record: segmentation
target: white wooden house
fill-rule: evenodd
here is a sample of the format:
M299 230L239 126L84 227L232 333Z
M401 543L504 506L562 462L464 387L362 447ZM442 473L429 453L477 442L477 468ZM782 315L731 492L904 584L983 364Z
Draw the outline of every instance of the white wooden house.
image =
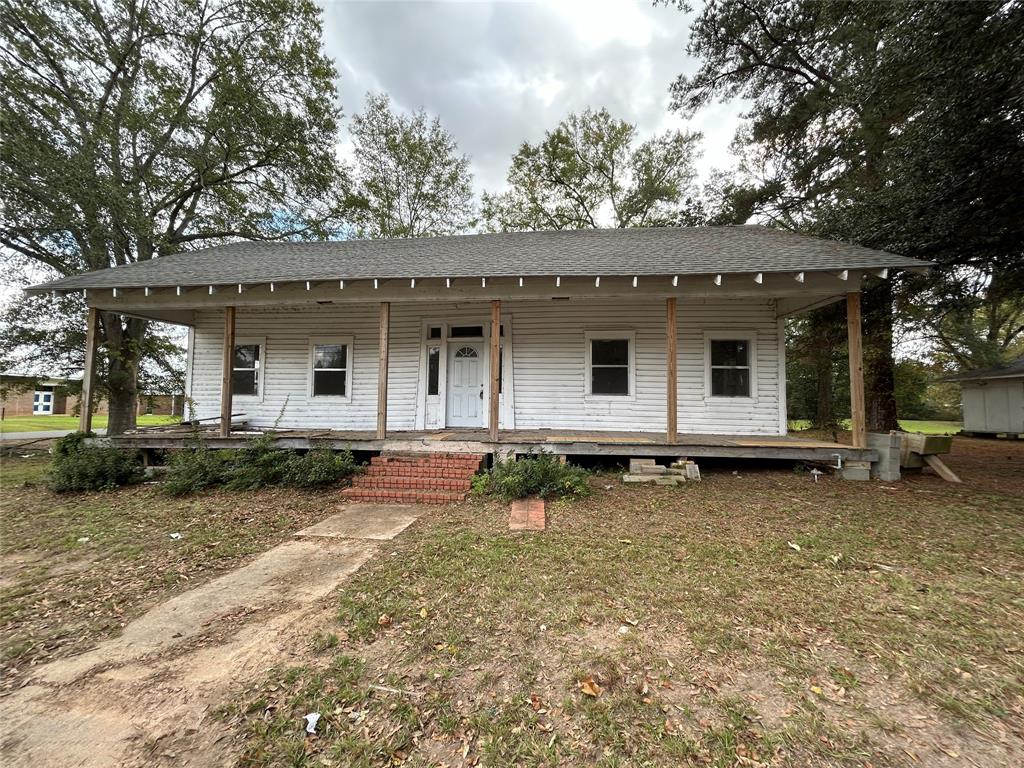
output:
M93 324L102 310L189 326L187 388L196 419L217 422L223 440L233 440L231 421L249 428L279 427L283 441L298 446L314 432L369 451L386 445L430 449L434 442L486 450L616 451L623 454L774 455L785 458L844 456L855 461L873 457L865 439L860 350L859 286L867 273L885 277L894 269L926 269L926 263L878 251L757 226L738 226L488 234L401 240L264 243L238 242L54 281L29 290L66 292L85 289ZM855 447L787 442L784 321L789 316L836 301L845 301L850 311ZM163 446L157 433L146 444Z

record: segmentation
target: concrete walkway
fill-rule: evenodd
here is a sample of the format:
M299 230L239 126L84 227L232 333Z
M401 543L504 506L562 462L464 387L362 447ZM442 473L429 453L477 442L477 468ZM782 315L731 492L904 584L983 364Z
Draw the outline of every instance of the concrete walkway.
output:
M28 442L37 440L54 439L62 437L75 431L76 430L48 430L46 431L10 432L0 433L0 443L17 442ZM98 435L106 435L106 429L97 429L93 431Z
M120 636L103 641L91 651L42 666L29 685L0 700L0 762L5 768L51 766L94 768L113 766L209 766L233 763L216 710L276 666L299 663L313 633L328 627L337 610L329 595L427 508L417 506L353 504L236 570L160 604L127 625Z

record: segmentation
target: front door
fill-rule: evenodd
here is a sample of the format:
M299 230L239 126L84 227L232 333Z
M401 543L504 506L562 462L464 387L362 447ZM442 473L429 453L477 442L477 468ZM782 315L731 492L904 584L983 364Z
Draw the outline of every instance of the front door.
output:
M35 391L33 398L33 415L52 415L53 411L53 393L49 391Z
M447 426L483 427L484 369L483 360L483 342L463 342L454 340L449 343L449 355L447 381L448 390L447 399Z

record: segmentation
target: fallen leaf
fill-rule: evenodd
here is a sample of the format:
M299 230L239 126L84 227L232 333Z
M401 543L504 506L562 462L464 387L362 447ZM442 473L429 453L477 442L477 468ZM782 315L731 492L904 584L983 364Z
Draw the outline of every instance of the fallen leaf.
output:
M596 698L600 696L602 692L601 686L594 680L592 676L588 676L579 682L580 690L586 695Z
M387 614L382 614L378 619L378 625L385 627L392 625L392 617Z

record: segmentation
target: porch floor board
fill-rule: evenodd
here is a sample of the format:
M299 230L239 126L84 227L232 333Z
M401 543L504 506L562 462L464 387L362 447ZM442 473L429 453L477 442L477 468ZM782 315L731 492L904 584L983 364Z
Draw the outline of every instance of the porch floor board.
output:
M837 453L845 460L876 461L877 451L831 442L786 436L732 435L680 433L675 444L668 444L666 433L543 429L501 430L495 443L490 440L486 429L449 428L440 430L391 431L385 440L378 439L373 431L276 429L276 442L282 447L307 448L319 445L369 451L435 451L477 453L514 453L546 452L573 455L675 456L832 461ZM237 427L229 437L220 437L215 427L205 427L197 431L187 425L144 430L97 440L136 448L159 449L184 447L199 434L211 447L240 447L247 438L266 430Z

